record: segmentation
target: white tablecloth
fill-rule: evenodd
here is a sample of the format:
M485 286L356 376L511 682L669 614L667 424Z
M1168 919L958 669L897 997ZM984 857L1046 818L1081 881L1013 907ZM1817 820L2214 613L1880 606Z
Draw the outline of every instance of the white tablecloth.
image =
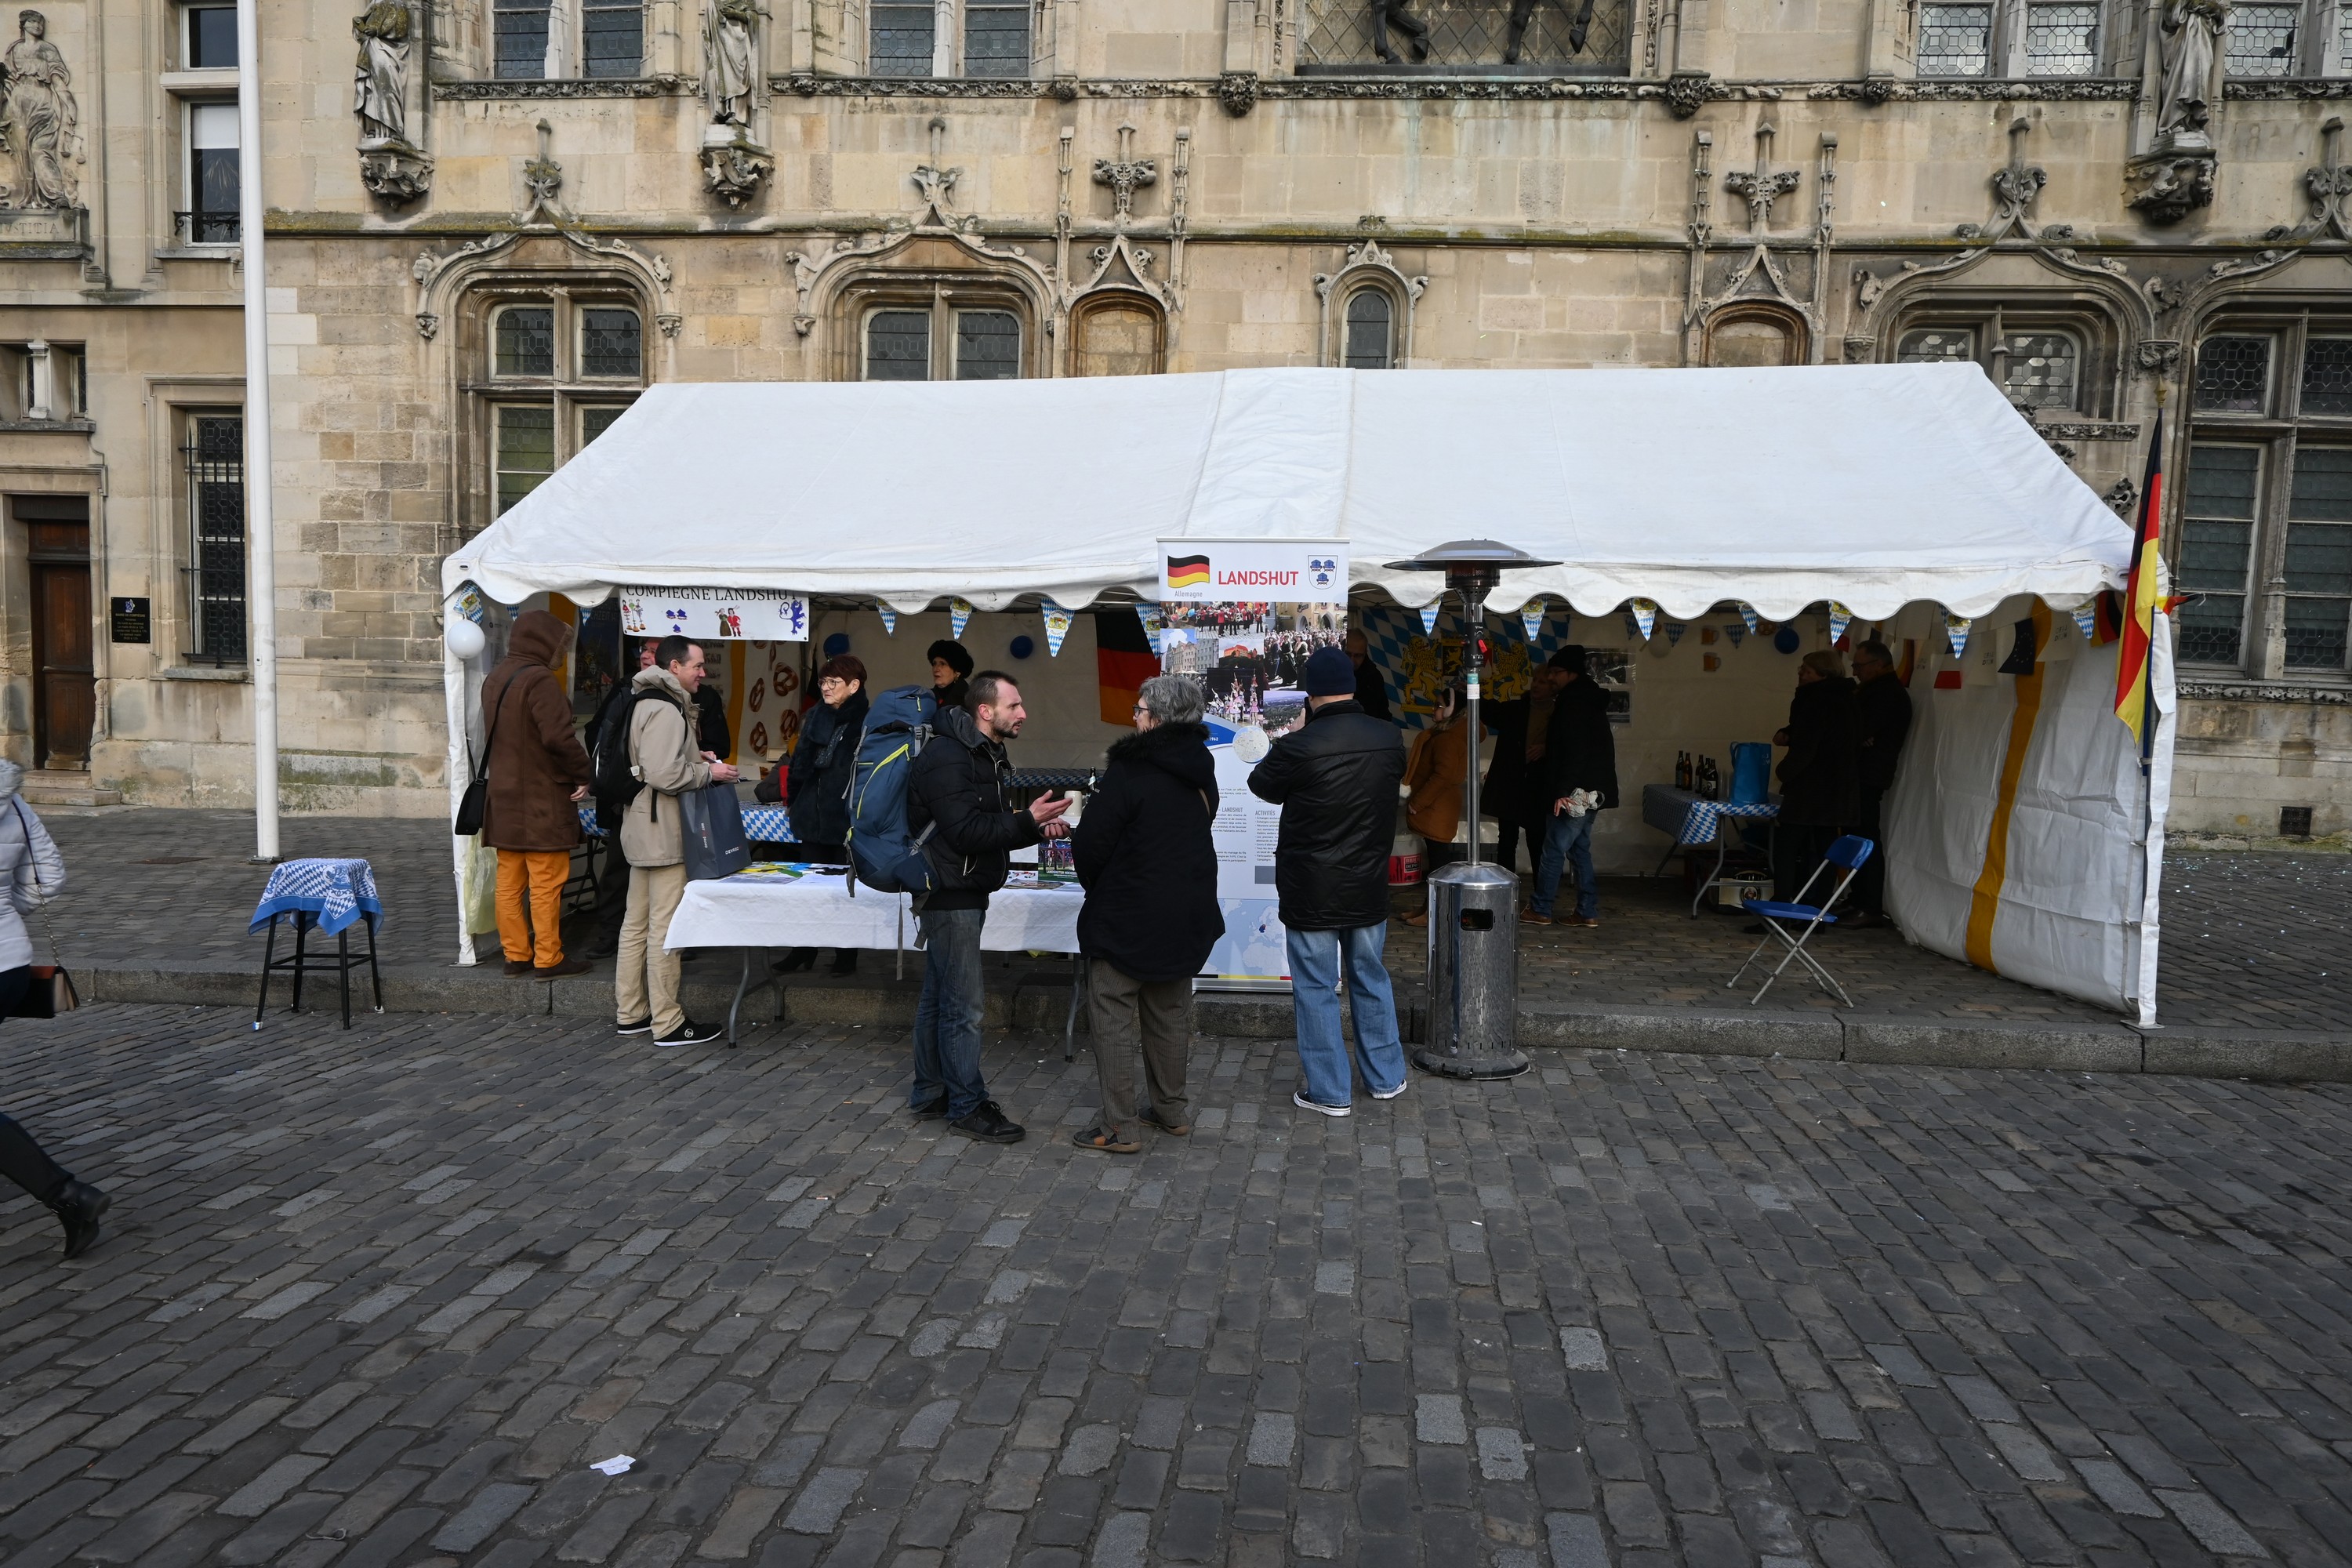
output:
M861 886L853 899L840 872L818 870L796 879L745 874L722 879L689 881L665 942L669 949L734 946L893 949L916 945L919 936L908 895L887 895ZM1076 921L1085 895L1074 886L1045 888L1008 887L992 895L982 934L984 951L1077 952Z

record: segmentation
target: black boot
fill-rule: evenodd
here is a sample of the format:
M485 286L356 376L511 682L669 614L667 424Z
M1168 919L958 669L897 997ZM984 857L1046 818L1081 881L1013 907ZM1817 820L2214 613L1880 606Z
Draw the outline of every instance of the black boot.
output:
M835 976L845 977L856 974L857 967L857 950L837 950L832 972Z
M63 1258L68 1261L79 1258L98 1243L102 1235L101 1217L111 1204L108 1194L91 1185L69 1178L47 1203L65 1228L66 1237Z
M782 973L813 970L816 951L814 947L793 947L784 957L774 962L772 966L772 972Z

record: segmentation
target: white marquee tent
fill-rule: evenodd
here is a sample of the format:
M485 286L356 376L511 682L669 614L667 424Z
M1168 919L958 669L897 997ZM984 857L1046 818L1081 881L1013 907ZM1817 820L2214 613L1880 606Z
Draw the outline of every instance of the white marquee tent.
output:
M993 611L1027 594L1077 610L1109 591L1157 597L1160 540L1329 539L1346 543L1354 584L1425 605L1441 580L1384 566L1453 537L1493 536L1562 565L1507 574L1490 601L1500 611L1545 594L1594 616L1641 597L1684 619L1736 600L1777 621L1832 600L1866 622L1931 605L1969 618L2072 607L2126 581L2132 534L1970 364L1769 369L1409 372L1279 369L1128 378L950 384L729 384L656 385L585 450L443 564L445 594L471 584L504 605L553 593L592 605L623 584L775 590L878 602L910 614L950 595ZM2061 614L2030 677L1972 679L1954 689L1913 689L1916 728L1889 810L1890 898L1905 931L1930 948L2152 1020L2162 818L2168 787L2171 672L2158 638L2159 740L2148 775L2111 706L2116 646L2084 643ZM462 773L464 669L450 659L453 781Z

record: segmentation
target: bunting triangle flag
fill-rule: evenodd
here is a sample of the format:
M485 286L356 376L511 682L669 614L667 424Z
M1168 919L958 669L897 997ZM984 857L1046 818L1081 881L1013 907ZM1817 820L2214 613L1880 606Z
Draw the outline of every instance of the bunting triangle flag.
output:
M1155 658L1164 656L1164 641L1165 619L1161 605L1156 602L1139 602L1136 607L1137 616Z
M1537 598L1523 605L1519 613L1528 642L1532 646L1538 642L1547 613L1547 604L1542 598Z
M1685 624L1675 621L1668 621L1665 625L1665 632L1670 647L1677 645L1685 629Z
M1753 633L1757 631L1759 624L1759 616L1753 606L1744 601L1738 605L1748 633Z
M885 603L878 606L878 613L886 630L886 635L895 636L895 628L898 617L898 612Z
M2096 642L2097 622L2097 611L2095 602L2087 602L2074 608L2071 615L2086 644Z
M961 598L950 598L951 637L960 640L973 612L973 605Z
M1639 635L1646 641L1651 637L1660 611L1654 601L1637 598L1630 602L1630 609L1639 631Z
M1050 657L1057 657L1073 620L1071 613L1046 600L1041 606Z
M1847 628L1853 619L1853 613L1846 606L1832 600L1829 604L1829 612L1831 641L1833 647L1842 642Z
M1723 629L1726 637L1732 647L1736 648L1741 645L1745 637L1751 628L1744 624L1736 623L1727 625Z
M1433 637L1442 607L1442 601L1433 601L1430 605L1421 607L1419 612L1424 629L1424 636Z
M1968 643L1972 622L1970 618L1948 614L1945 617L1945 625L1953 658L1958 660L1964 655Z

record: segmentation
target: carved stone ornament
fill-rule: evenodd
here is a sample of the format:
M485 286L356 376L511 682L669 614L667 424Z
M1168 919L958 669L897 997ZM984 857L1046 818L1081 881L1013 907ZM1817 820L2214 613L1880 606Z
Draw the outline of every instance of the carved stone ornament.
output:
M2136 346L2135 362L2142 372L2160 376L2168 375L2180 364L2182 354L2181 344L2176 341L2144 339Z
M551 157L552 126L547 120L536 122L539 148L537 156L523 166L523 178L530 196L524 213L526 219L544 214L551 216L562 212L556 202L562 185L562 165Z
M2126 204L2154 225L2168 226L2178 222L2195 210L2212 204L2216 160L2210 151L2147 153L2131 159L2126 165Z
M2160 153L2210 153L2209 93L2211 89L2216 57L2231 7L2222 0L2165 0L2157 17L2161 71L2153 149Z
M2133 480L2127 477L2119 479L2101 499L2120 517L2130 518L2137 498L2136 486Z
M1664 96L1669 110L1677 120L1691 119L1708 99L1710 81L1708 72L1694 70L1677 70L1671 75L1664 89Z
M1234 118L1245 117L1251 112L1260 95L1260 77L1255 71L1227 71L1217 79L1217 96L1226 113Z
M1880 107L1891 100L1895 94L1895 83L1892 77L1881 74L1873 74L1865 78L1859 89L1858 100L1870 108Z
M361 180L372 195L398 205L423 197L431 188L434 161L413 146L399 146L361 151L359 155Z
M1865 336L1851 336L1843 340L1843 360L1847 364L1859 364L1871 363L1874 355L1875 339Z
M765 149L731 135L707 142L699 153L708 192L722 200L730 210L740 210L753 199L773 173L774 157ZM714 125L713 132L722 132L727 128Z
M1118 158L1094 160L1093 182L1112 191L1114 202L1114 222L1123 228L1133 217L1134 196L1138 189L1156 184L1160 174L1156 159L1134 159L1131 147L1138 129L1130 123L1122 123L1118 129L1119 150Z
M1725 187L1746 202L1748 211L1750 233L1762 234L1769 228L1772 205L1780 197L1796 192L1801 180L1798 170L1772 171L1769 166L1775 129L1767 122L1756 130L1756 161L1752 170L1735 170L1726 174Z
M0 57L0 83L5 83L5 108L0 108L0 150L10 154L12 166L0 188L0 207L72 209L81 207L74 167L87 162L77 99L71 89L71 75L58 46L47 39L47 21L42 12L27 9L19 13L19 36Z
M2321 124L2321 165L2306 170L2303 182L2310 203L2309 215L2301 225L2273 226L2263 237L2273 240L2288 237L2352 239L2352 215L2347 214L2347 200L2352 196L2352 170L2341 163L2340 142L2345 122L2340 117L2331 116Z

